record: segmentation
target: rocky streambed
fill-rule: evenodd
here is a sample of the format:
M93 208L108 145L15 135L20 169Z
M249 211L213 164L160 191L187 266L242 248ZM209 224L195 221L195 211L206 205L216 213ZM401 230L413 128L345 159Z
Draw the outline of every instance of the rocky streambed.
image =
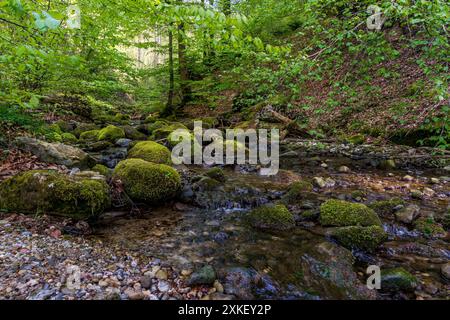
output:
M166 168L167 152L149 143L137 144L132 140L143 140L117 130L91 130L79 135L84 153L50 148L52 159L42 159L41 153L49 149L33 142L26 149L45 162L59 163L57 176L33 175L34 183L53 188L55 184L63 184L72 193L70 198L57 195L58 204L77 203L61 217L41 215L60 210L50 204L54 198L43 196L45 203L39 203L40 216L22 215L20 210L8 210L0 218L0 297L4 299L349 299L449 299L450 275L449 215L450 185L448 155L436 156L426 149L414 149L396 146L379 147L320 141L287 140L283 142L280 173L273 177L260 176L258 166L200 167L176 166L177 173ZM382 290L370 290L366 285L366 268L371 265L379 266L382 273ZM111 198L100 202L89 202L82 188L86 183L103 196L105 184L113 189ZM135 179L127 185L127 178L136 177L137 166L153 178L136 189ZM67 160L90 167L90 161L104 163L87 172L69 166ZM73 219L73 208L87 217L94 207L96 219ZM113 174L121 178L121 184L110 180L113 167L131 155L132 160L120 164ZM79 287L72 288L73 270L79 270ZM154 141L166 132L160 128L153 133ZM61 153L66 153L65 164L58 160ZM98 139L100 131L107 139Z

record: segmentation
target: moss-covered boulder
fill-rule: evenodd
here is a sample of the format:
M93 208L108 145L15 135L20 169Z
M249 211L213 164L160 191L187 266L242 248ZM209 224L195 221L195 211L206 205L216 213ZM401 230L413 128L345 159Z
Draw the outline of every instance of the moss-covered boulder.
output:
M222 168L216 167L208 170L205 175L210 178L214 179L220 182L224 182L226 181L226 177L224 172Z
M91 123L78 123L76 127L72 132L78 139L82 133L88 131L97 130L101 129L95 124Z
M112 174L111 170L105 166L101 164L97 164L91 169L92 171L97 172L102 175L106 177L110 177Z
M70 133L66 132L61 134L62 141L66 143L76 143L78 140L75 135L74 135Z
M302 180L304 181L298 181L294 182L290 185L288 190L286 194L285 194L283 198L283 202L291 204L294 204L301 200L302 200L304 194L312 192L313 188L313 186L310 182L306 181Z
M175 134L175 131L171 132L167 137L168 142L171 147L173 147L183 141L191 141L191 145L195 138L193 134L188 131L182 130L184 131L177 132L177 134Z
M48 171L39 170L25 172L3 181L0 185L0 209L5 210L28 214L45 214L65 216L75 219L83 219L96 217L102 213L110 204L110 195L109 188L104 180L87 177L67 176L54 171Z
M390 291L394 292L403 291L407 292L414 291L418 284L417 278L403 268L393 268L395 269L382 270L381 275L381 290L386 291Z
M156 140L160 140L168 138L169 135L173 132L180 129L188 131L188 128L181 123L175 122L174 122L156 129L152 131L152 135L151 138L156 141Z
M414 224L415 225L415 229L422 233L425 237L432 238L441 238L446 236L446 232L441 224L437 223L433 218L434 217L423 217L418 219L417 219Z
M382 216L388 216L392 215L397 207L403 206L405 205L405 201L403 199L399 198L391 198L393 199L385 200L375 201L369 204L369 208L373 209L376 213Z
M83 132L82 132L79 137L80 141L86 142L93 141L97 141L100 130L91 130Z
M280 205L264 205L254 209L249 213L248 218L249 221L252 226L259 229L272 230L288 230L295 227L295 222L293 214L283 205L279 204Z
M125 138L125 131L121 128L111 125L109 125L99 131L97 139L100 141L106 140L109 141L114 142L117 140L121 138Z
M147 130L150 134L151 133L156 130L164 127L169 125L169 123L167 121L163 120L158 120L154 122L147 125Z
M146 135L140 132L135 128L131 126L128 125L120 127L124 130L125 134L125 136L127 139L136 140L145 140L147 139Z
M114 171L114 178L119 179L123 184L126 192L133 200L140 201L150 204L155 204L172 199L178 194L181 188L181 178L177 171L171 167L163 164L157 164L145 161L141 159L127 159L118 164Z
M333 237L341 244L345 247L351 249L357 249L367 251L373 251L380 245L387 240L387 235L383 228L379 226L374 225L367 227L357 226L353 226L337 228L331 231L331 236Z
M136 143L130 150L128 154L128 158L142 159L146 161L155 163L160 164L165 164L169 165L172 163L171 158L171 152L164 146L155 142L151 141L144 141Z
M325 226L357 226L355 225L364 226L373 226L371 225L381 226L381 221L374 211L363 204L355 203L340 200L330 199L320 206L320 223Z
M351 136L346 139L346 142L357 145L360 145L364 143L365 141L365 136L361 134L356 134Z

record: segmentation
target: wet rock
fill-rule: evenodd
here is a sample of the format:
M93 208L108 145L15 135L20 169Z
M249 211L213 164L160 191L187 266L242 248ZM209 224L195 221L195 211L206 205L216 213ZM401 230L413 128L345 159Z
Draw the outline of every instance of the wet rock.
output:
M208 177L220 182L224 182L226 181L226 177L224 172L221 168L215 167L217 168L213 168L207 171L205 175Z
M349 167L345 166L340 166L338 170L340 173L350 173L351 171L351 169Z
M441 266L441 273L445 280L450 281L450 262L448 263L447 263Z
M325 178L319 177L314 177L313 180L313 185L319 188L331 188L335 186L336 184L336 183L333 179L329 178L323 179Z
M44 162L64 165L70 168L75 167L82 168L87 168L95 165L95 160L82 150L78 148L60 143L50 143L32 138L26 137L17 137L14 143L21 150L31 153Z
M225 301L233 300L236 298L232 295L230 295L222 293L216 292L217 293L212 293L210 296L209 294L210 300Z
M430 181L431 184L439 184L440 182L441 181L437 178L431 178Z
M371 252L378 248L381 244L387 240L387 235L385 231L379 226L373 226L365 227L357 226L353 226L337 228L331 231L331 236L334 238L345 247L351 249L357 249L365 251Z
M323 242L316 245L314 249L303 255L300 260L299 270L296 274L297 279L301 282L301 287L308 291L320 292L338 299L375 299L376 296L374 292L368 289L366 285L360 282L356 274L353 270L354 257L349 250L331 242Z
M404 200L399 198L391 198L393 199L385 200L375 201L369 204L369 208L373 209L376 213L382 216L389 217L397 210L399 210L403 208L405 204Z
M411 190L411 197L414 199L419 199L419 200L423 198L424 194L419 190Z
M414 290L418 284L416 277L415 277L403 268L394 268L396 269L382 270L381 277L381 290L386 291L393 291L391 292L403 291L410 292Z
M403 180L409 182L413 181L414 179L415 178L409 175L407 175L403 177Z
M420 211L420 207L416 205L408 205L408 206L396 212L395 215L397 221L407 224L411 224L418 216Z
M424 188L423 190L423 194L428 197L433 197L435 195L435 191L433 189L429 188Z
M394 160L388 159L390 160L384 160L379 163L379 168L386 170L391 170L396 168L396 162Z
M441 224L436 223L432 217L423 217L416 220L415 225L415 229L421 232L425 237L432 238L442 238L446 236L446 232L443 228Z
M129 146L132 141L131 139L121 138L122 139L118 139L115 144L120 147L127 148Z
M226 271L226 275L223 282L224 292L225 294L234 296L238 299L245 300L250 300L254 298L252 291L252 287L254 272L248 269L242 268L232 268Z
M192 274L187 284L191 286L196 285L212 285L216 279L216 273L213 267L208 265L207 265Z

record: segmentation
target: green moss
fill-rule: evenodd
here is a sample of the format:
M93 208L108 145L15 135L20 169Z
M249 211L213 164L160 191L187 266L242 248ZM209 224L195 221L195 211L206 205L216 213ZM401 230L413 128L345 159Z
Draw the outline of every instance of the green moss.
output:
M61 142L63 141L61 135L59 133L55 132L50 132L46 134L45 135L45 139L50 142Z
M47 171L39 170L37 171L29 171L10 178L1 183L0 188L0 207L5 210L31 214L40 213L65 216L76 219L84 219L97 216L103 212L110 204L109 186L103 181L83 178L71 177L52 171Z
M419 231L425 235L427 237L443 237L446 235L446 231L444 229L441 224L436 223L432 217L424 217L417 219L415 223L415 229Z
M312 191L313 187L311 183L307 181L297 181L292 183L289 187L288 191L284 197L283 196L283 201L290 204L294 204L302 199L304 194Z
M376 213L383 216L387 216L393 213L394 213L394 208L395 208L401 205L405 205L405 201L403 199L399 198L391 198L393 199L376 201L369 204L369 208L373 209Z
M127 125L122 127L125 133L125 137L128 139L135 140L145 140L147 139L146 135L138 131L138 130L131 126L130 126Z
M418 284L417 278L403 268L393 268L395 269L382 270L381 275L381 290L386 291L391 291L395 292L402 291L413 291Z
M154 123L159 120L158 116L153 115L149 115L144 121L144 123L150 124Z
M111 125L104 128L99 131L97 139L101 141L105 140L113 142L121 138L125 138L125 133L123 129L112 125Z
M216 167L211 169L206 172L206 176L210 178L214 179L220 182L224 182L226 181L226 177L224 172L223 169L219 168L220 167Z
M194 135L189 132L190 131L186 131L182 130L184 131L182 132L177 133L178 139L175 138L175 136L174 132L172 132L168 135L167 139L169 143L169 145L173 147L185 140L190 140L191 142L195 139Z
M201 177L195 184L197 187L203 191L211 191L217 188L221 183L218 181L212 178L208 177Z
M63 133L61 136L63 142L74 143L76 143L78 140L75 135L74 135L70 133Z
M355 226L344 227L338 228L332 231L332 236L338 240L344 247L351 249L358 249L366 251L373 251L380 245L387 240L387 235L383 229L379 226L374 226L367 227Z
M111 170L105 166L100 164L96 164L91 170L99 173L104 176L107 177L111 176Z
M128 122L130 120L130 116L125 114L117 113L116 114L114 117L114 120L119 123L126 122Z
M164 120L158 120L148 125L147 128L148 132L152 133L153 131L166 126L168 125L168 122Z
M128 158L133 158L142 159L146 161L155 163L160 164L165 164L169 165L172 163L171 158L171 152L164 146L155 142L151 141L143 141L135 144L130 150L128 154Z
M141 159L129 159L123 161L118 164L114 171L114 177L122 181L126 192L132 199L150 204L154 204L174 198L178 193L181 187L181 180L180 176L176 170L164 164L156 164L145 161Z
M331 199L322 204L320 210L320 221L323 226L352 226L356 225L365 226L370 226L374 225L381 226L381 222L377 214L373 210L362 204L348 202L340 200Z
M173 132L179 129L182 129L188 131L188 128L182 124L177 122L160 127L152 131L152 139L155 140L160 140L165 139Z
M252 226L256 228L262 229L277 230L287 230L293 228L295 225L295 221L292 213L283 205L265 205L257 208L251 211L248 218Z
M346 142L357 145L363 144L365 141L365 136L361 134L359 134L351 136L346 139Z
M55 123L49 126L49 128L50 130L59 134L60 136L63 132L58 124Z
M360 200L364 199L367 195L365 191L360 190L356 190L351 193L351 195L352 199L356 200Z
M81 141L97 141L100 130L89 130L91 131L86 131L81 133L79 138L80 138Z

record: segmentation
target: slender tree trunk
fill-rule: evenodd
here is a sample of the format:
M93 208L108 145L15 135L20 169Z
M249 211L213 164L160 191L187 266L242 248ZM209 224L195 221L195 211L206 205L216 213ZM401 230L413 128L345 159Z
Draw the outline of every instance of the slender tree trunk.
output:
M174 69L173 48L173 32L170 25L170 27L168 36L169 40L169 45L168 43L169 49L169 87L167 104L164 113L168 115L172 114L174 110L173 102L174 92Z
M180 23L178 26L178 53L179 67L180 85L182 97L181 105L184 106L189 99L190 95L189 80L189 71L187 63L186 54L186 46L184 38L184 24Z

